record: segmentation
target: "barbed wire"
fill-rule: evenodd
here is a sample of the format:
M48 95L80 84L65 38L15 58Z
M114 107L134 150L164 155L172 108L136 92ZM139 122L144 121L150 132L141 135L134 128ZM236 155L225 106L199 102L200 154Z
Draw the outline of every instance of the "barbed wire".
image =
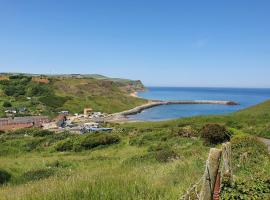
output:
M204 174L195 184L190 187L189 188L185 194L178 199L181 200L200 200L200 197L201 189L202 185L199 185L203 182L204 178L206 180L208 180L211 193L211 195L212 197L214 193L213 189L215 188L215 184L212 189L211 182L212 182L210 174L209 165L209 160L207 160L205 166L205 170ZM216 179L217 178L221 179L220 180L220 183L222 183L222 179L224 178L224 174L229 173L229 175L232 175L231 164L230 158L231 150L230 144L226 143L222 148L222 156L221 154L218 170ZM218 196L221 190L221 186L219 184L219 187ZM225 170L229 170L229 172L225 172ZM220 174L220 177L218 177L219 176Z

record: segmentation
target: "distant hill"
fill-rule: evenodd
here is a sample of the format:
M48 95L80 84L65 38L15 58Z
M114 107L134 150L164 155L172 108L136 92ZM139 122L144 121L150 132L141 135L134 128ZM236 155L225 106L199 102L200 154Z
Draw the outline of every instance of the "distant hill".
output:
M109 113L122 111L142 104L146 102L146 100L130 96L130 93L135 91L144 90L144 87L140 80L135 81L126 79L115 78L111 78L95 74L72 74L50 75L31 74L9 73L2 73L0 76L0 112L1 116L5 115L4 111L9 107L18 108L27 108L27 113L21 113L22 115L27 114L41 114L54 115L61 110L67 110L73 113L82 113L85 107L90 107L97 111Z

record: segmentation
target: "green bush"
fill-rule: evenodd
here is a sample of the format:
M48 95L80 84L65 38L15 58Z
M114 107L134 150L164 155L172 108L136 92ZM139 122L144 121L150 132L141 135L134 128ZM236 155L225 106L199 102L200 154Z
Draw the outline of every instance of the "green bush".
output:
M69 97L63 97L52 95L49 95L39 98L40 101L47 106L48 106L52 108L57 108L62 107L65 103L67 101L71 98Z
M65 131L64 132L56 133L52 135L51 136L53 140L63 140L67 138L69 138L75 135L70 133L71 132Z
M57 144L56 142L55 149L57 151L61 151L61 152L65 151L69 151L73 150L73 144L74 142L69 138L66 139L61 141L60 140Z
M38 130L40 129L33 131L32 135L35 137L43 137L51 135L53 135L53 132L46 130Z
M209 144L218 144L229 140L231 135L231 132L226 129L226 127L218 124L206 124L200 131L201 137L204 138L205 142Z
M158 151L156 151L155 156L156 160L160 162L167 162L172 160L173 159L177 159L178 157L177 153L171 149L169 148L167 149L162 149Z
M31 83L27 89L27 96L42 96L49 95L51 93L50 90L49 85L40 83Z
M8 107L12 107L12 104L10 102L6 101L3 102L3 107L8 108Z
M11 178L11 174L6 171L2 169L0 169L0 184L4 184L8 182Z
M172 128L171 131L173 135L175 135L183 137L193 137L197 136L197 131L193 128L190 126L184 126L186 127L182 127Z
M118 143L120 140L119 136L115 135L102 134L101 132L101 134L97 134L93 135L92 134L85 136L87 137L82 138L80 142L80 146L84 148L85 149L91 149L101 145L107 145L111 144Z
M40 146L43 141L44 143L44 138L32 138L34 139L30 139L24 146L27 152L28 151L32 151L36 149Z
M156 160L160 162L168 162L174 159L177 159L178 157L178 155L169 145L165 144L160 144L156 146L155 145L148 148L148 150L150 153L154 153L155 157Z

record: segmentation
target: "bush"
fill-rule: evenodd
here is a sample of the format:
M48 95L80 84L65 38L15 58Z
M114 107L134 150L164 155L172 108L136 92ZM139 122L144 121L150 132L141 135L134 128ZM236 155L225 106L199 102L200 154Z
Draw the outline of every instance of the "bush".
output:
M12 104L10 102L6 101L4 102L3 103L3 107L7 108L8 107L12 107Z
M170 147L171 146L165 145L160 144L156 146L150 146L148 150L148 151L153 152L154 152L155 158L157 161L162 162L168 162L174 159L176 159L178 158L178 154Z
M45 138L40 138L36 139L38 138L32 138L34 139L30 139L24 146L27 151L31 151L35 150L38 146L40 146L41 143L44 142Z
M169 149L163 149L156 152L155 155L156 160L160 162L167 162L172 160L173 159L177 159L178 157L178 156L175 151L171 150L173 149L167 148Z
M47 168L43 169L37 169L28 171L23 174L23 180L26 181L33 181L47 178L53 175L54 174L54 170L51 168Z
M203 137L205 141L205 142L209 144L218 144L229 140L231 135L231 132L226 129L226 127L218 124L206 124L200 131L202 139Z
M33 131L32 135L35 137L43 137L51 135L53 135L53 132L46 130L36 130L34 131Z
M80 142L80 146L84 148L85 149L91 149L101 145L107 145L117 143L121 140L120 139L117 135L97 134L95 135L88 135L84 138L82 138Z
M197 136L197 131L190 126L186 126L184 127L176 128L172 128L171 131L173 135L184 137L193 137Z
M11 174L6 171L2 169L0 169L0 184L3 184L8 182L11 178Z
M66 101L70 100L70 97L63 97L52 95L49 95L39 98L40 101L47 106L51 107L52 108L57 108L62 107L65 103Z
M69 138L66 139L61 141L60 140L57 144L56 142L55 149L57 151L61 151L61 152L65 151L69 151L73 150L73 144L74 142Z

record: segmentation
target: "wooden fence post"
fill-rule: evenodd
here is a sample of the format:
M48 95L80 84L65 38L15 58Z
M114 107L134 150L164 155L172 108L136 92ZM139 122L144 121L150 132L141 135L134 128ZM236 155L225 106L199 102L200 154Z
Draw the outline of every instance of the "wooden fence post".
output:
M222 151L224 170L222 173L223 173L223 177L225 177L229 178L230 181L233 181L232 165L231 160L231 143L229 142L222 144Z
M209 154L204 175L202 187L200 195L200 200L212 200L214 188L215 183L217 174L219 169L221 154L222 150L214 148L211 148Z

